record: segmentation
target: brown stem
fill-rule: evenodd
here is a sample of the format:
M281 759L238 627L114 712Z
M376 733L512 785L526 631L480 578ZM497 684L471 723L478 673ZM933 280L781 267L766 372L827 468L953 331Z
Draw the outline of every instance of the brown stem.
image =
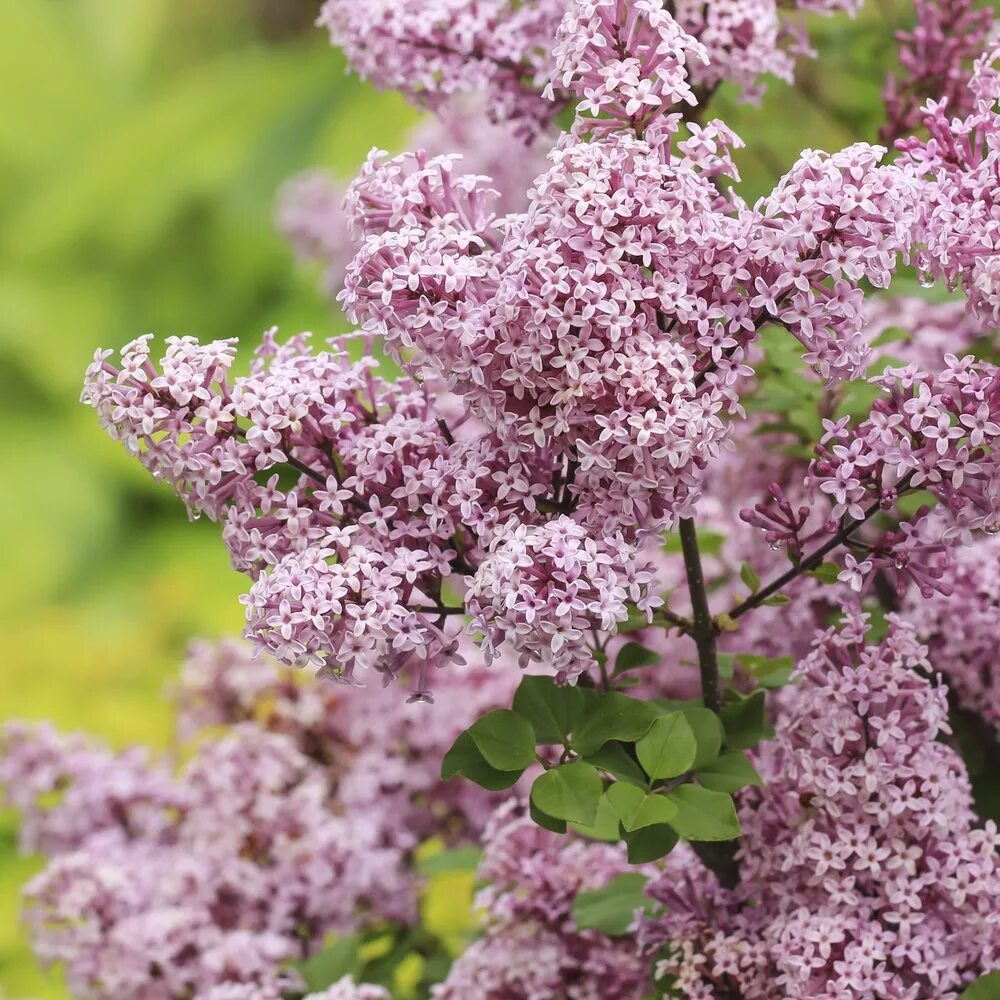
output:
M697 647L704 705L718 714L724 705L724 692L720 675L716 647L716 628L710 611L694 520L690 518L681 518L679 525L679 531L693 613L690 633Z

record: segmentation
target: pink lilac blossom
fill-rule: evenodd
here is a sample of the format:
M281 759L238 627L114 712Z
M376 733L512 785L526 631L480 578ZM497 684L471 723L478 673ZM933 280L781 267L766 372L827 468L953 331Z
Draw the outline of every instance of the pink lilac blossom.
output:
M409 705L389 696L377 685L360 687L318 682L265 656L254 656L248 644L232 640L219 643L194 643L176 689L179 735L185 743L210 728L252 723L293 740L301 752L336 774L338 801L345 811L379 830L379 843L410 852L423 838L436 835L451 839L476 839L495 803L491 795L468 781L439 782L440 760L459 732L487 710L508 705L519 678L515 671L454 665L448 684L439 686L434 705ZM472 659L471 642L465 642L462 651Z
M965 767L955 750L937 738L948 731L946 689L928 675L927 651L917 641L912 627L896 619L880 646L865 646L865 619L849 615L843 632L826 632L797 670L798 684L788 690L777 740L763 747L758 764L767 781L764 790L745 795L741 810L740 887L724 890L684 852L675 853L648 891L665 906L661 918L643 928L642 939L650 946L666 944L658 972L676 977L675 988L693 1000L733 994L749 1000L864 1000L876 996L955 1000L964 986L1000 961L998 837L994 823L977 829Z
M517 137L509 124L495 124L489 120L487 102L474 96L453 100L411 130L404 145L408 149L421 150L430 156L460 153L462 169L468 173L487 177L499 193L497 209L505 214L521 211L527 205L527 192L534 177L544 170L549 143L542 136L529 146L519 147ZM326 286L336 294L342 287L345 269L359 249L359 242L350 230L344 200L348 185L317 169L302 175L285 184L279 196L277 225L302 259L324 264Z
M380 986L368 984L356 984L352 976L345 976L330 987L319 992L312 992L305 995L301 1000L390 1000L390 994ZM262 989L257 985L229 983L211 988L208 992L199 994L196 1000L283 1000L288 994L268 989Z
M623 0L597 4L592 0L445 0L389 0L360 4L345 0L326 0L318 23L329 30L332 43L342 48L354 69L379 85L399 90L412 100L436 111L455 94L477 91L487 95L491 115L495 120L511 119L528 138L547 125L571 99L563 87L551 90L549 101L541 96L554 67L553 49L574 25L600 33L600 26L589 18L595 10L605 26L613 15L633 30L637 23L628 21ZM740 86L746 98L754 101L761 93L760 77L768 73L790 81L794 56L813 56L799 13L854 13L860 6L859 0L799 0L789 4L766 0L731 0L707 5L699 0L679 0L671 4L648 3L660 21L669 17L707 54L707 65L700 61L692 72L692 82L704 96L725 80ZM631 45L635 37L622 38Z
M511 523L494 533L492 546L472 581L467 604L472 616L472 629L484 633L483 650L488 665L503 647L518 652L522 668L540 660L550 664L559 679L573 680L593 666L592 648L602 635L613 635L619 624L629 618L629 601L651 621L654 609L663 602L649 591L656 579L652 564L637 562L634 550L619 535L596 540L580 525L564 515L537 528Z
M914 622L922 641L927 644L931 661L936 669L945 674L952 692L961 706L978 714L1000 733L1000 672L996 668L996 630L1000 609L1000 538L978 538L973 545L954 550L944 570L945 593L938 592L923 601L917 594L908 594L901 612Z
M870 416L855 427L848 418L824 421L825 432L806 481L814 491L832 500L832 518L863 522L879 510L891 510L900 493L912 489L928 490L939 500L932 519L925 507L868 550L864 577L881 568L898 575L901 592L911 579L925 597L939 588L940 569L933 569L931 557L952 541L970 542L973 531L1000 531L1000 485L995 444L1000 434L1000 383L995 366L974 361L971 355L961 359L949 354L939 375L921 371L914 363L903 368L889 368L871 381L886 393L874 403Z
M927 100L944 101L952 116L964 117L975 111L975 98L968 85L972 65L985 49L996 23L994 12L972 0L914 0L915 23L912 28L898 32L900 75L889 77L884 94L887 117L880 134L885 143L915 131L922 123L921 105Z
M433 988L433 1000L548 1000L557 996L566 1000L638 1000L643 996L648 974L646 964L629 938L610 938L598 931L577 929L572 917L572 904L579 891L602 888L617 875L630 869L621 846L555 835L536 826L516 799L499 808L484 837L484 856L477 875L488 884L477 896L477 904L486 914L485 934L457 959L444 983Z
M981 90L975 111L963 118L950 117L947 102L929 102L923 112L923 124L931 136L927 141L915 137L899 142L901 164L915 174L923 189L920 214L914 233L919 248L915 262L926 279L941 279L951 287L962 287L972 311L985 323L1000 324L1000 146L1000 118L996 103L1000 97L1000 76L988 73L986 59L979 66L974 86Z
M414 913L414 880L399 851L379 845L378 832L361 814L355 820L336 813L330 772L300 752L289 738L248 725L234 727L219 739L204 743L174 779L150 767L146 788L137 781L134 754L118 755L76 737L63 738L48 728L11 724L4 731L0 779L27 819L26 846L55 852L48 865L26 885L26 917L40 961L63 964L74 996L115 1000L131 995L157 1000L181 1000L223 984L236 983L279 992L297 986L297 976L287 963L317 949L328 932L347 932L376 919L408 920ZM89 831L75 807L86 803Z

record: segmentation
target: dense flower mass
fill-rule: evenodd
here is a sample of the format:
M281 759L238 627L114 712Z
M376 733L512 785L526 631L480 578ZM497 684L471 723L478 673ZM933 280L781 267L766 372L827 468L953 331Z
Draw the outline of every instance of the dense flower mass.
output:
M684 996L704 1000L731 993L752 1000L792 997L845 1000L879 997L930 997L953 1000L968 982L1000 961L1000 922L994 901L1000 886L995 825L977 830L964 766L954 750L936 738L948 729L945 689L926 676L927 658L909 626L897 622L879 646L864 645L864 619L851 619L842 633L827 632L797 670L801 685L788 692L777 740L764 751L760 766L768 781L764 791L742 809L741 886L725 891L704 874L683 878L684 858L673 861L649 891L666 906L661 924L648 930L651 939L672 943L660 971L673 975Z
M400 156L374 149L341 200L327 182L310 176L285 199L281 223L303 254L323 260L356 333L317 349L304 334L281 345L269 330L247 376L235 376L236 342L172 338L157 363L148 337L94 357L83 394L111 435L221 530L235 567L249 576L246 633L258 650L319 673L306 680L237 644L198 647L179 684L179 735L196 748L182 768L30 726L7 727L0 779L24 816L24 843L51 856L27 892L37 949L90 998L132 996L154 980L150 1000L270 1000L303 989L293 962L316 952L327 935L419 920L421 845L483 845L482 934L433 985L434 1000L643 1000L656 987L691 1000L950 1000L1000 961L998 831L975 816L967 771L951 739L944 674L959 704L997 725L991 655L1000 584L994 540L1000 528L1000 370L995 366L1000 303L1000 72L988 18L960 0L916 3L917 28L903 36L902 75L888 92L890 148L859 142L832 154L807 148L754 204L739 196L739 136L706 109L723 82L756 96L763 73L788 79L808 40L794 13L855 12L855 0L697 2L693 0L326 0L320 19L357 69L440 113ZM884 295L900 269L963 294L940 303ZM380 1000L381 991L345 977L322 1000ZM665 857L638 869L648 898L627 895L627 858ZM396 680L411 696L386 701L380 688ZM609 885L617 930L601 927ZM500 806L483 788L517 788ZM573 910L583 891L595 924Z
M1000 730L1000 698L998 692L1000 673L996 666L995 630L1000 610L1000 539L977 540L977 545L955 549L943 573L944 592L938 591L925 601L912 594L906 602L902 612L914 621L921 638L928 646L931 660L935 667L946 675L951 690L961 706L978 714L987 722Z
M623 47L635 46L638 17L644 7L664 23L670 18L680 32L693 37L704 56L691 75L701 93L708 93L725 80L737 84L748 99L756 99L762 90L760 78L767 73L791 81L795 56L812 54L799 13L857 13L861 0L798 0L787 4L769 0L737 0L708 4L695 0L627 4L622 0L433 0L389 0L360 4L345 0L326 0L318 22L329 30L332 42L344 50L353 68L377 84L397 89L424 106L437 109L456 93L479 91L487 94L493 119L513 119L530 137L572 99L563 85L552 90L547 101L540 94L552 75L557 37L572 32L585 47L589 30L594 46L612 21L621 23ZM634 68L623 60L618 69Z
M495 534L493 545L472 582L468 607L473 616L473 628L485 634L483 648L488 663L507 642L520 655L522 667L542 658L551 663L559 677L574 679L594 662L591 651L595 632L612 634L628 616L628 600L651 619L654 607L663 602L649 592L655 577L651 563L638 563L635 554L622 538L606 537L597 542L578 524L565 516L537 528L509 524Z
M3 731L0 784L23 817L22 845L52 858L26 889L27 915L37 953L44 962L65 964L75 997L120 1000L124 997L277 1000L298 981L288 963L316 950L330 931L352 932L379 920L411 920L415 913L417 883L410 854L426 836L475 841L494 806L488 794L467 783L440 783L440 759L457 732L483 710L510 701L511 676L470 668L465 684L453 679L440 705L405 705L372 689L308 682L236 642L195 646L178 684L179 736L198 743L192 759L177 773L136 749L117 754L81 736L64 736L45 726L10 724ZM384 994L345 983L311 1000L376 1000ZM143 993L155 980L158 992Z
M202 746L176 779L155 766L137 774L134 754L118 758L104 748L61 737L50 729L13 726L6 729L0 776L12 799L28 816L27 846L54 854L51 863L28 884L26 914L40 960L64 965L75 996L119 1000L130 995L179 1000L224 983L253 984L276 995L297 984L288 963L314 948L328 931L353 929L363 919L405 919L412 914L412 880L397 852L379 843L378 831L365 821L339 817L330 807L330 782L323 769L300 752L289 738L245 726ZM65 789L54 806L48 801Z
M921 123L921 107L926 100L944 101L951 115L963 117L974 110L974 95L968 85L972 64L988 47L990 35L996 24L995 14L987 7L978 7L974 0L914 0L915 23L912 27L898 32L900 73L888 80L885 93L887 120L880 131L884 140L889 141L914 131Z
M561 838L537 827L524 813L523 807L514 799L499 809L484 837L484 858L477 874L489 883L480 893L476 903L487 913L485 935L457 960L444 983L433 990L434 1000L536 1000L557 996L571 1000L640 1000L648 975L633 941L610 938L597 931L576 929L571 911L573 901L579 891L601 888L628 867L623 851L617 846L575 839L568 845Z

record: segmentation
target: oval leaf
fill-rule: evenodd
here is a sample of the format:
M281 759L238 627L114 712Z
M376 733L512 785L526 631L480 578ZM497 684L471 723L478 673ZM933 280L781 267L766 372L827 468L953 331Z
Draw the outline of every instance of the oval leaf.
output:
M656 719L645 734L636 743L637 756L644 769L651 779L663 779L675 777L687 771L696 760L697 744L694 734L683 713L673 712Z
M965 989L961 995L961 1000L1000 1000L1000 971L995 971L982 976Z
M556 684L552 678L540 676L524 676L513 698L513 710L528 720L534 730L536 742L543 744L563 743L571 732L575 730L583 715L583 696L581 690L574 686Z
M687 706L681 709L696 739L697 751L692 767L695 771L702 768L717 757L722 746L723 730L719 717L709 709L701 706Z
M442 760L441 771L441 780L447 780L456 775L461 775L490 791L500 791L512 787L522 775L523 769L508 771L501 771L488 764L468 731L463 731Z
M656 709L647 702L637 700L615 692L598 695L595 699L572 742L575 749L582 755L592 754L610 740L635 741L646 731L657 716Z
M486 762L492 767L502 771L522 770L535 760L535 733L527 719L508 709L498 709L490 712L476 721L468 731Z
M677 807L677 814L671 821L671 825L685 840L702 841L727 841L739 837L741 832L739 821L732 798L727 794L689 784L674 790L668 797Z
M733 793L750 786L762 786L763 782L759 774L753 765L742 752L734 751L722 754L706 767L697 772L698 782L710 790L727 793Z
M577 761L552 768L538 777L532 786L531 800L540 811L551 817L588 826L593 825L596 820L598 805L603 792L603 783L595 768L584 761Z

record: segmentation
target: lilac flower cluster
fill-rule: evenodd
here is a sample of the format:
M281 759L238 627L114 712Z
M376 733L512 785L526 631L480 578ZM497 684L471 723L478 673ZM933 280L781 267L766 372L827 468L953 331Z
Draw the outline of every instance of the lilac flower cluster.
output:
M658 971L676 977L675 987L692 1000L736 994L749 1000L775 1000L779 997L855 1000L877 996L955 998L967 983L1000 961L1000 922L994 902L1000 886L995 825L977 829L964 765L954 750L936 738L948 729L945 688L926 676L927 655L909 626L896 622L880 646L864 645L865 621L855 616L840 633L826 632L798 669L799 686L788 692L777 740L764 748L759 765L767 780L766 788L742 805L741 886L724 891L685 854L673 858L649 892L665 906L661 919L643 933L648 944L670 943Z
M486 912L485 934L457 959L444 983L433 989L433 1000L538 1000L557 996L566 1000L638 1000L643 996L648 973L633 940L610 938L598 931L577 929L570 910L579 891L603 888L613 877L629 869L622 847L574 838L569 842L536 826L515 799L499 808L484 837L484 855L478 875L489 883L477 896L477 905Z
M964 290L971 308L985 323L1000 324L1000 197L996 180L1000 158L1000 75L990 69L998 54L995 50L978 62L971 89L977 98L976 109L965 118L950 117L947 101L928 101L922 120L931 137L926 142L914 137L900 142L901 162L915 172L922 186L921 217L914 233L921 248L915 261L928 278L938 278Z
M505 645L518 653L522 668L535 661L550 662L559 678L572 680L593 665L591 628L612 634L629 615L628 600L651 620L653 611L663 601L649 592L656 577L651 563L637 563L633 548L620 537L606 536L597 541L580 525L564 515L537 528L511 523L495 533L493 544L471 584L467 605L473 617L472 628L484 634L483 650L488 664Z
M48 866L26 886L27 917L36 953L44 963L62 963L75 996L118 1000L129 995L168 1000L204 995L220 984L254 985L261 995L278 997L299 984L288 963L309 953L329 931L343 931L380 916L402 920L412 915L412 881L398 853L379 845L376 829L334 813L329 776L285 737L247 726L234 728L219 740L203 744L176 778L156 766L139 773L134 753L119 757L96 745L63 738L44 725L33 728L13 724L5 728L0 780L27 817L26 846L54 854Z
M900 75L888 78L884 97L888 117L881 130L882 139L887 142L915 131L921 125L921 106L926 100L943 101L953 116L964 117L975 111L975 99L968 82L973 62L987 49L990 36L995 26L995 15L989 8L977 6L975 0L914 0L915 23L911 29L898 31Z
M530 133L543 125L553 111L538 96L548 76L553 35L566 8L566 0L374 0L361 4L348 0L326 0L317 23L329 30L332 42L343 49L354 70L377 83L401 91L411 99L434 110L456 93L482 91L489 95L490 112L495 120L515 119Z
M922 373L915 365L890 369L871 380L887 393L876 401L869 418L852 428L849 418L826 422L825 432L810 470L808 483L833 500L832 516L862 523L880 509L892 509L900 493L910 489L928 490L940 500L933 520L919 513L868 551L863 562L853 564L861 578L879 569L895 571L904 579L911 577L925 597L937 588L933 574L920 571L931 553L950 540L970 541L974 531L1000 531L1000 482L994 445L1000 433L1000 386L994 366L948 355L941 374Z
M462 170L470 174L490 177L492 186L499 192L497 207L504 214L522 211L527 202L527 192L534 177L545 170L548 145L542 138L511 155L512 144L518 140L509 123L495 124L489 120L487 103L482 98L466 97L451 101L413 129L404 144L407 149L420 150L433 157L460 153ZM359 249L359 242L350 231L344 200L347 186L323 171L310 171L288 182L280 193L277 217L278 228L291 243L300 259L323 263L325 286L335 294L342 286L345 269Z
M353 68L380 85L399 90L417 103L437 110L455 94L479 90L489 96L490 113L495 120L512 119L527 137L536 134L572 99L565 85L543 92L551 77L557 40L572 34L584 46L601 46L601 38L610 39L625 57L618 67L630 74L642 33L641 22L652 12L657 19L674 21L682 34L693 36L703 57L691 71L692 82L704 95L726 80L739 86L748 100L761 94L760 77L768 73L790 82L795 56L812 55L803 21L783 12L783 8L815 13L857 12L860 0L796 0L792 4L766 0L732 0L723 4L684 0L663 4L648 0L627 4L622 0L439 0L384 0L359 5L348 0L326 0L318 23L328 29L333 43L344 50ZM625 34L604 34L614 20L620 23ZM649 78L642 91L663 85ZM673 77L683 95L687 85L677 76ZM659 58L650 49L648 59Z
M936 669L945 674L952 692L962 707L978 714L985 721L1000 732L1000 698L998 692L1000 673L996 668L996 624L1000 610L1000 538L979 539L974 546L955 549L943 570L942 589L924 601L912 593L904 603L902 613L914 620L922 641L928 645L930 658Z
M464 684L454 677L440 706L408 706L378 697L379 691L307 681L235 642L196 645L178 686L179 736L196 746L193 758L177 773L136 749L117 754L81 736L61 736L48 727L11 723L3 730L0 781L9 802L23 813L22 846L49 856L48 866L26 886L27 914L36 953L46 963L64 963L74 996L99 998L147 997L153 1000L277 1000L300 983L289 963L317 950L329 932L352 932L381 919L407 921L415 916L417 880L411 866L412 851L423 839L434 836L475 841L494 806L487 794L469 783L439 783L440 758L456 734L485 709L508 703L512 679L505 673L470 669ZM378 1000L386 994L345 982L311 1000Z

